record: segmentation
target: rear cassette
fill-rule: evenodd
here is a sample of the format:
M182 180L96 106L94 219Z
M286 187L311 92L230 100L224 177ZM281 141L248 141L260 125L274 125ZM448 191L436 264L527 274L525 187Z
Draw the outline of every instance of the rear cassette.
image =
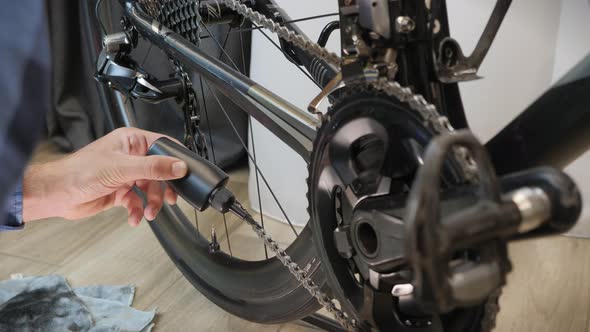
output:
M200 44L200 23L201 19L199 9L199 0L139 0L139 2L147 13L154 19L190 41L196 45Z

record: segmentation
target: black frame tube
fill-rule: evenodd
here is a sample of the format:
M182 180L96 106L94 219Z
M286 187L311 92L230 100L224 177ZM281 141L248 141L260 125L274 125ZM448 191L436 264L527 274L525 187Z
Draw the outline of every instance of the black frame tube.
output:
M307 161L309 157L319 120L311 114L300 109L259 85L248 77L235 70L219 60L205 53L196 46L150 17L134 5L131 0L125 0L124 7L126 15L143 36L147 38L167 53L193 69L246 112L260 122Z
M501 175L533 167L546 165L562 169L590 148L590 55L588 55L573 68L557 83L535 101L524 111L487 143L486 146L491 156L497 172Z

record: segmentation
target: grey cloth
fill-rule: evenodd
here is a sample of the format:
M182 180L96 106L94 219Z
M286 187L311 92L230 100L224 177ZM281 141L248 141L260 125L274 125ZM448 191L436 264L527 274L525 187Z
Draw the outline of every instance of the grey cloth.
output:
M135 290L134 286L90 286L75 288L71 288L63 276L55 275L18 278L0 282L0 331L87 331L91 332L134 331L140 331L149 332L153 326L152 321L155 315L155 310L149 311L141 311L130 307L133 301Z

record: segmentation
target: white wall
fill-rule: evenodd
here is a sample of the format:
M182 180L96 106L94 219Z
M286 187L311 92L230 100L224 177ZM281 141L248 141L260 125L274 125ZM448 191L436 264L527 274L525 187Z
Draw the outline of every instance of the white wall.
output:
M560 0L518 0L513 3L491 49L480 70L480 74L484 79L460 84L461 90L468 119L472 129L482 141L486 141L547 89L553 81L590 50L590 36L582 31L589 31L590 15L588 0L563 0L563 11ZM256 153L263 171L278 197L284 204L288 215L298 223L305 223L307 219L305 194L307 170L303 161L261 126L254 121ZM251 74L254 80L303 109L320 90L300 73L259 33L253 35L252 68ZM452 36L460 42L466 55L471 52L495 4L495 0L448 0ZM324 1L303 0L297 1L279 0L279 4L294 18L337 11L336 0ZM584 180L590 165L590 158L585 157L567 169L583 187L586 197L590 197L590 180ZM330 19L301 23L300 26L312 39L316 39L321 29ZM277 217L282 216L268 194L263 191L262 200L265 214ZM254 179L251 175L249 189L252 207L258 209ZM338 51L338 41L336 33L328 46L333 50Z
M563 0L562 3L559 28L558 33L557 46L555 54L555 61L553 71L553 77L552 81L555 82L567 72L573 65L577 63L586 55L590 52L590 17L590 0Z
M480 80L462 83L460 86L467 115L471 128L481 140L486 141L491 137L548 88L552 80L554 53L559 20L560 2L555 0L518 0L513 2L494 42L478 73L485 78ZM449 0L447 3L452 36L460 42L464 49L464 53L469 54L475 45L495 4L495 0Z
M552 81L556 82L573 66L577 63L585 56L590 53L590 21L590 2L587 0L562 0L561 17L559 26ZM577 236L590 237L590 153L587 153L566 168L566 172L572 176L580 187L584 198L585 207L581 220L578 224L569 234Z

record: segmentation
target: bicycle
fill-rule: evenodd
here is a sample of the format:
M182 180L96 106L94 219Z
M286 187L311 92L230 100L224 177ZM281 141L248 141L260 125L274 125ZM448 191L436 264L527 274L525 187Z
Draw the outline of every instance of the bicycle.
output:
M260 324L285 322L308 316L324 305L347 330L489 331L493 328L501 288L511 267L505 246L508 240L560 233L572 227L581 213L581 197L573 181L558 170L588 149L588 112L584 112L590 56L483 147L469 132L457 83L477 78L477 72L512 1L499 0L473 53L465 57L458 42L450 38L445 1L338 0L339 17L324 28L317 43L309 40L294 23L308 18L293 20L270 0L122 0L121 31L107 34L99 15L101 0L93 7L85 5L89 31L93 31L100 96L112 127L137 125L132 107L125 97L152 103L174 100L181 106L185 145L200 156L216 163L211 130L202 127L202 120L208 118L206 95L213 97L232 128L236 130L219 98L224 95L300 155L308 164L309 223L299 231L284 215L296 237L284 252L259 223L238 210L264 241L264 260L251 261L235 257L231 251L227 222L224 218L228 253L220 249L216 233L208 234L178 206L165 206L155 222L150 224L159 241L184 276L205 296L228 312ZM237 65L223 49L228 36L266 28L280 37L280 52L323 90L311 100L307 111L300 110L247 77L247 64ZM158 79L132 57L140 37L157 47L171 59L170 78ZM257 185L269 185L244 139L235 131L255 169ZM212 38L226 62L203 52L198 46L202 38ZM324 47L332 32L340 30L341 55L329 52ZM565 96L569 98L567 119L557 126L550 120L557 117ZM209 28L214 25L228 26L227 33L219 41ZM331 107L323 113L319 104L327 100ZM551 133L538 141L533 132ZM198 74L198 85L188 71Z

